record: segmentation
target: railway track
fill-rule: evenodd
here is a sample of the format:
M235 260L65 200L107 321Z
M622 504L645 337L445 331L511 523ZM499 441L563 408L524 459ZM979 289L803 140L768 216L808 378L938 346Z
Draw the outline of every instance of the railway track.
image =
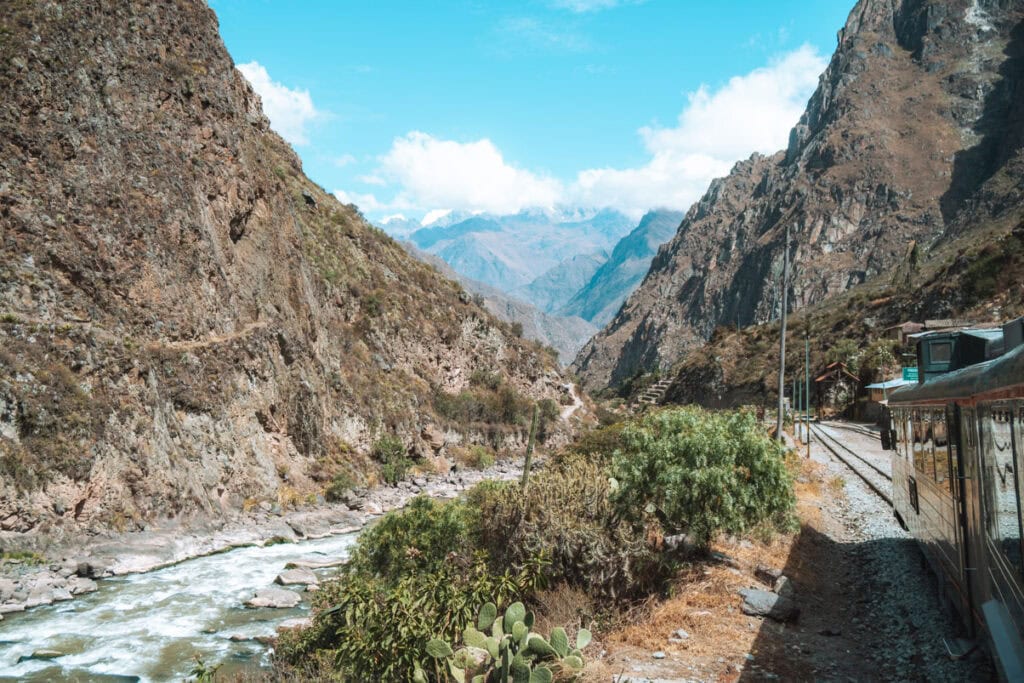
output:
M891 475L880 468L839 441L820 426L812 423L809 427L813 438L817 438L818 442L856 474L869 488L891 506L893 501L887 490L891 490ZM860 465L854 464L859 461Z
M856 433L876 439L879 439L879 432L857 425L841 422L834 422L831 421L823 423L830 428L840 429Z

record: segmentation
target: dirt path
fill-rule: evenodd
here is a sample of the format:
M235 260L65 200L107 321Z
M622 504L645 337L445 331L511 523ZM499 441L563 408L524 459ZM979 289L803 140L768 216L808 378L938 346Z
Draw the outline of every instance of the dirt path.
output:
M938 588L913 540L896 523L886 505L822 447L814 445L810 462L803 459L796 485L801 523L799 534L765 543L734 539L718 544L719 561L699 563L677 583L673 598L657 604L631 626L604 636L605 658L591 669L592 680L635 682L806 680L841 681L944 681L991 680L993 673L982 649L957 662L949 657L942 640L961 636L957 621L944 612L937 598ZM758 565L779 570L790 580L800 618L787 624L742 614L739 590L746 588L772 590L755 575ZM849 439L851 449L879 448L869 437ZM680 628L688 637L668 640Z
M156 349L192 350L225 343L251 334L254 330L266 328L268 324L265 320L246 324L241 330L224 335L213 335L207 338L199 340L160 342L154 342L147 344L147 348Z
M572 397L573 403L561 409L561 416L562 420L567 420L584 405L583 401L576 391L575 385L571 382L564 385Z

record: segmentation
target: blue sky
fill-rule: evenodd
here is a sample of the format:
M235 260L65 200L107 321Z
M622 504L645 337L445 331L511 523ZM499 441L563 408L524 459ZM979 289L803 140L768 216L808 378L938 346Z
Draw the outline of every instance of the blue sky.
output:
M344 200L354 200L368 217L378 221L394 213L416 219L448 209L510 213L526 207L613 207L636 215L659 204L683 210L702 193L711 179L754 151L771 152L783 146L835 45L835 36L850 8L851 0L687 2L683 0L535 0L513 4L460 0L354 2L259 0L210 0L231 56L262 97L273 127L295 146L311 178Z

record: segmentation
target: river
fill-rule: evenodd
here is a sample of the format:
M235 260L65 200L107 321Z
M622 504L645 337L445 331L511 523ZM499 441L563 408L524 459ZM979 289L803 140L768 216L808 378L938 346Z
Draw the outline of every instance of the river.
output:
M242 605L257 589L269 587L288 561L328 561L345 557L356 537L354 533L295 543L246 547L185 561L159 570L102 580L98 591L66 602L7 615L0 625L0 680L55 681L133 680L148 681L183 681L193 667L193 657L198 655L208 664L225 663L227 667L266 665L269 649L254 640L231 640L231 636L255 637L273 635L280 621L309 614L308 596L294 609L248 609ZM65 654L52 660L18 660L40 650L54 650ZM321 578L336 570L316 570Z

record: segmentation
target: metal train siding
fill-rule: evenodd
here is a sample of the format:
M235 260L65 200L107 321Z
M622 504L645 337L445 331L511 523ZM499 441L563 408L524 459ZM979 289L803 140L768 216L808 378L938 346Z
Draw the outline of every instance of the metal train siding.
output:
M1024 345L998 358L894 391L888 403L895 437L892 462L894 512L919 543L942 586L943 592L956 608L970 634L986 638L1004 680L1024 680L1024 550L1022 546L1024 477L1019 468L1024 465Z

